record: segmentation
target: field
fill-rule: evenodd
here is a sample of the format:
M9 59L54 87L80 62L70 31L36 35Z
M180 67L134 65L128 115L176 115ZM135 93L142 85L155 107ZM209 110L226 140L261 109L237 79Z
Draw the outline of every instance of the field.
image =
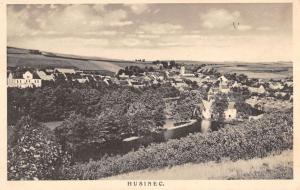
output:
M273 63L246 63L248 64L242 63L229 63L223 64L209 65L205 67L208 68L214 68L220 72L221 73L231 73L244 74L248 76L249 78L276 79L282 78L289 77L293 76L293 67L292 63L275 62Z
M7 66L10 67L24 66L36 68L62 67L67 68L76 68L82 70L93 70L108 71L114 73L116 73L119 69L124 68L127 66L139 66L141 67L150 66L146 63L137 63L130 61L99 58L91 57L83 57L70 55L56 54L51 53L39 54L35 54L26 49L12 48L7 48Z
M212 179L216 180L223 179L293 179L293 154L292 150L287 150L278 155L274 154L264 158L256 158L248 160L239 160L235 162L228 160L224 160L218 163L216 162L200 163L198 164L190 163L169 168L165 168L156 170L143 170L106 178L104 179L111 180L140 180L144 179L151 180L157 179L166 180L201 180Z
M155 65L149 63L151 62L139 63L132 61L113 59L104 58L98 57L87 57L83 56L69 55L55 53L41 52L44 54L35 54L30 50L25 49L15 48L8 47L7 52L7 66L11 67L22 66L27 66L35 68L61 67L72 68L77 68L81 70L97 70L108 71L112 73L116 73L119 69L124 68L127 66L134 66L145 67L147 66L158 67ZM291 62L265 62L261 63L227 62L210 62L200 61L178 60L177 62L180 64L191 65L196 65L207 64L206 69L213 68L217 69L221 73L229 73L246 74L250 78L263 78L268 79L272 78L275 79L288 77L292 76L293 66Z

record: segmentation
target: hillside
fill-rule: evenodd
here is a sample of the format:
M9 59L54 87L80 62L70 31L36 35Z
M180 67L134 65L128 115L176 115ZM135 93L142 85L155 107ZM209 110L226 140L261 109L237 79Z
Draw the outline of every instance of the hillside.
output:
M64 67L67 68L76 68L82 70L100 70L109 71L114 73L118 71L118 70L127 66L136 65L143 67L147 66L147 63L137 63L130 61L123 60L102 58L92 57L88 57L72 55L61 54L46 52L35 50L17 48L11 47L7 47L7 66L10 67L26 66L36 68Z
M158 67L150 62L137 62L125 60L96 57L81 56L47 52L36 50L7 47L7 58L8 62L6 66L10 67L25 66L36 68L62 67L69 68L76 68L82 70L89 70L108 71L115 74L118 70L127 66L134 66L145 67L147 66ZM176 60L177 63L186 65L188 67L194 65L206 64L205 69L215 68L219 73L231 73L244 74L251 78L283 78L292 76L293 67L293 63L280 61L276 62L261 62L257 63L243 62L214 62L202 61L180 60Z

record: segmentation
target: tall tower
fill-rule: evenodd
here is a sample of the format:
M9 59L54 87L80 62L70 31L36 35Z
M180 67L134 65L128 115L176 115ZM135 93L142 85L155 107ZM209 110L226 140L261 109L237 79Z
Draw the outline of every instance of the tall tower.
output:
M185 67L183 66L181 66L180 71L180 75L184 75L185 73Z

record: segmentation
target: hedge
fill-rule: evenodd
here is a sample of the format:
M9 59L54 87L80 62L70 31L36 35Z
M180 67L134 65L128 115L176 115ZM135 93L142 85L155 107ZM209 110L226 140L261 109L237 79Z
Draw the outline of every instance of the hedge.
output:
M61 179L72 179L91 180L149 168L158 168L174 166L190 162L198 163L202 163L210 161L219 161L224 158L229 159L234 161L240 159L250 159L256 157L264 157L273 152L280 152L287 149L292 149L293 141L293 121L292 110L286 113L278 112L266 115L264 118L254 121L247 121L238 125L225 127L217 131L206 134L196 133L180 139L174 139L164 143L156 144L152 144L145 148L144 147L134 152L130 152L124 155L120 156L107 157L97 161L91 161L87 163L79 163L67 168L62 171Z
M68 164L67 160L62 151L60 145L56 141L54 136L49 129L41 125L34 120L27 116L23 116L19 121L15 127L10 126L9 129L10 133L9 138L8 145L7 176L8 180L32 180L37 179L41 180L52 179L57 179L61 170L61 166Z

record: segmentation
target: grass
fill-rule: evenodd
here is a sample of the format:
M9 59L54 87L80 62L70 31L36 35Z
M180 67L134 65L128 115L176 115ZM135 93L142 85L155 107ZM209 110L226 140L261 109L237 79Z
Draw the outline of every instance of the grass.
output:
M287 150L278 155L274 153L267 157L261 158L256 158L249 160L239 160L235 162L227 160L223 160L219 163L215 162L202 163L196 164L192 163L176 166L170 168L166 168L155 170L143 170L106 178L104 179L111 180L134 180L145 179L150 180L154 179L167 180L193 180L218 179L216 180L225 179L293 179L293 154L292 150Z

